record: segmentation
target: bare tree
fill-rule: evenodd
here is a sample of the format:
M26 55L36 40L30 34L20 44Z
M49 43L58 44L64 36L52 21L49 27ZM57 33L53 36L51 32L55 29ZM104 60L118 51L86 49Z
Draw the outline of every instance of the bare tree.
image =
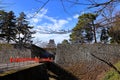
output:
M44 48L49 44L47 42L43 42L42 40L37 39L33 41L35 42L32 44L34 44L40 47Z
M77 6L82 5L86 5L87 7L87 9L96 8L100 8L95 11L100 11L98 12L102 11L108 7L110 7L108 6L112 4L116 6L118 6L116 5L120 3L120 1L118 0L107 0L103 1L93 0L86 0L86 3L84 3L80 0L56 0L54 1L59 1L61 4L65 12L67 12L66 7L65 8L66 4L64 3L69 3L69 6L79 5ZM34 0L42 4L38 11L35 13L37 13L50 2L54 0L43 0L45 1L41 0Z
M46 6L52 2L56 2L55 1L61 4L58 6L62 6L62 7L65 13L66 12L68 15L69 13L68 11L70 10L67 8L71 7L82 6L86 6L87 11L88 10L92 9L92 11L94 7L94 11L99 15L102 15L104 18L101 22L97 23L101 25L101 23L103 27L104 26L109 25L107 24L112 25L110 24L113 19L113 11L117 5L118 3L119 5L120 1L118 0L106 0L102 1L96 0L85 0L85 2L82 2L82 0L34 0L39 3L40 3L40 6L38 10L36 10L36 12L31 18L35 16ZM60 31L62 30L57 31L59 30L55 31L51 30L48 30L44 31L40 31L40 33L47 34L65 34L70 32L73 30L69 30L67 31L68 30Z
M12 5L14 4L12 3L7 3L2 0L0 0L0 8L1 10L7 8Z
M103 10L101 14L102 16L106 21L103 21L108 23L109 21L109 23L113 21L114 19L113 20L115 11L115 5L112 3L110 4ZM110 25L109 24L109 26L110 26Z
M120 75L120 71L109 61L107 61L98 57L92 53L91 54L92 56L97 59L103 62L108 65L108 66L112 68Z

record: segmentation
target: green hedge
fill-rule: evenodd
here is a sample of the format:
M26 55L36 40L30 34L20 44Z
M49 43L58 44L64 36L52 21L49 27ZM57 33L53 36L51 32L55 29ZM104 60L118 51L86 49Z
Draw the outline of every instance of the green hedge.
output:
M111 71L106 72L106 73L103 79L101 80L120 80L120 74L119 74L113 69L109 70ZM120 72L120 62L119 62L116 64L115 65L118 69Z

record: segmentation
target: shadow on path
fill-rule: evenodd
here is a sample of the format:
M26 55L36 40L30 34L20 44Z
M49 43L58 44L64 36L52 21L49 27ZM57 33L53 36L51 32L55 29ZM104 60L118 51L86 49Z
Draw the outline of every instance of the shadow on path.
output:
M47 68L47 69L56 75L57 76L51 75L48 76L52 77L57 80L80 80L77 78L72 74L64 69L58 65L54 63L50 62L48 62L47 64L46 62Z

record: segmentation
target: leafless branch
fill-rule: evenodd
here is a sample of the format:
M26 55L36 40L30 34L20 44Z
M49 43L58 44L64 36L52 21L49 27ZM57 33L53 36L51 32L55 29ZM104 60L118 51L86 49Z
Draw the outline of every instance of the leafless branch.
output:
M39 0L34 0L40 3L45 3L43 1Z
M111 3L115 2L115 0L109 0L111 1L100 3L96 3L96 2L89 7L88 8L101 7L99 6L108 5Z
M112 68L120 75L120 71L110 62L100 58L91 53L92 56L97 59L103 62Z
M88 6L87 9L95 8L97 7L101 7L102 8L98 8L100 9L96 11L99 12L100 12L104 10L108 5L112 3L117 2L117 0L110 0L105 2L99 3L97 1L93 0L87 0L90 2L88 3L84 3L79 1L81 0L57 0L60 1L64 11L67 13L68 13L66 9L64 2L65 3L66 2L71 4L69 5L87 5ZM43 4L39 9L40 10L37 10L35 15L34 16L37 14L38 14L39 11L48 4L48 2L52 1L53 0L48 0L44 2L41 0L34 0Z
M42 42L41 40L36 40L38 41L34 42L35 45Z
M8 7L12 5L14 5L14 3L6 3L0 0L0 9L3 9Z
M78 5L90 5L92 4L81 3L78 1L76 1L66 0L67 2Z
M36 12L33 16L33 17L39 13L40 11L41 10L47 5L50 0L45 1L47 2L42 2L43 4ZM41 1L39 1L39 2L40 2ZM37 0L37 1L38 1L38 0Z
M108 26L113 24L116 23L115 18L117 17L113 16L115 17L107 18L106 18L96 23L99 24L104 27L104 26ZM107 21L111 19L112 19L112 21ZM119 21L120 21L120 20L116 20Z
M68 14L70 15L66 9L64 4L63 0L60 0L64 11Z

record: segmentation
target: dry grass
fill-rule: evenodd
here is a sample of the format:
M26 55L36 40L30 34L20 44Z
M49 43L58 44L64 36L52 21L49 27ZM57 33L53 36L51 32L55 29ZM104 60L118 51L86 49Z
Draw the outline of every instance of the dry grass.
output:
M1 44L0 42L0 51L4 49L10 49L14 47L10 44Z
M87 63L82 63L78 64L78 63L71 66L67 67L64 68L69 71L74 75L81 80L100 80L101 76L102 78L102 73L107 71L109 68L107 65L101 65L97 64L93 63L95 64Z

